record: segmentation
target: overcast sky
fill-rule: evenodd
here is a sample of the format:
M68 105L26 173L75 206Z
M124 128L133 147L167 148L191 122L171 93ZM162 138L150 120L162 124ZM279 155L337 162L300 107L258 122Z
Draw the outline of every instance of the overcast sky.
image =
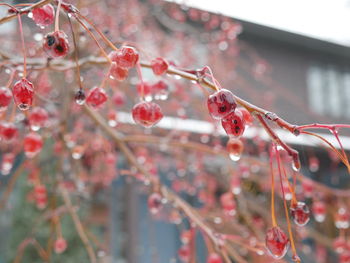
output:
M175 0L176 2L187 3L188 5L234 17L253 22L301 34L334 42L341 44L350 46L350 0L257 0Z

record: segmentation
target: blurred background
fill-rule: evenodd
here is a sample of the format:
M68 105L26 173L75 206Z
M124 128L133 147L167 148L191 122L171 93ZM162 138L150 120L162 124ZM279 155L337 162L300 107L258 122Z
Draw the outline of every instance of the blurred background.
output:
M203 1L118 0L88 1L67 1L79 7L83 14L88 17L115 43L135 45L141 52L142 61L158 56L166 57L173 64L185 69L197 69L209 64L222 86L254 104L275 112L290 123L300 124L311 123L350 123L350 2L345 0L301 1L254 0L238 1ZM71 164L66 164L67 182L72 184L74 201L97 251L99 262L134 263L179 263L178 250L181 244L181 232L189 226L189 222L178 213L170 208L155 216L150 214L147 207L147 186L135 184L133 179L122 175L121 171L128 168L123 155L119 153L115 174L107 178L99 171L91 171L87 179L77 178ZM268 195L255 184L257 175L266 174L266 167L253 164L244 158L237 164L229 160L233 168L225 168L228 161L219 156L199 156L190 152L170 149L165 145L147 147L131 144L140 161L152 156L157 171L165 184L171 187L190 203L199 209L205 207L208 200L198 198L202 185L197 185L197 178L203 175L221 179L228 173L238 173L242 178L242 190L247 192L245 198L253 202L257 200L268 208ZM5 196L9 185L13 189L6 203L1 202L0 223L0 263L11 262L15 259L21 242L35 230L37 240L44 244L52 231L52 224L39 222L43 211L37 209L31 201L31 187L28 181L31 174L36 172L31 166L16 170L25 158L19 154L11 174L1 176L1 195ZM150 132L121 121L117 128L128 133L156 134L164 137L171 132L177 140L191 140L223 148L227 139L208 115L202 92L194 83L166 76L171 88L171 92L167 101L161 103L166 116L176 119L198 120L210 123L212 129L187 127L176 129L170 127ZM302 171L305 176L334 188L346 189L350 186L346 170L334 156L324 148L313 142L286 137L293 146L300 151L303 165ZM330 239L338 235L330 220L322 225L312 220L311 228L321 233L321 246L306 234L299 247L303 262L337 262ZM62 233L68 243L68 249L61 255L53 255L50 262L88 262L85 250L76 234L70 216L61 216ZM39 29L31 19L26 17L23 22L29 57L40 57L41 39L53 28ZM1 52L18 55L19 39L17 22L13 21L0 26ZM245 155L261 162L266 161L266 154L258 149L266 146L264 137L253 127L248 129L245 136L246 146ZM136 74L132 74L127 82L113 84L126 95L126 102L121 112L128 112L137 100L134 87L138 81ZM85 31L79 28L80 57L98 54L98 50ZM103 76L102 68L82 68L82 74L87 88L97 85ZM53 77L52 87L60 83L62 89L73 83L72 72ZM197 250L198 262L205 262L207 252L202 237L198 234ZM25 251L22 262L41 262L34 248L28 247ZM47 165L39 172L48 176L56 172L54 166ZM350 150L349 133L343 132L344 148ZM145 70L143 74L148 82L157 80L150 71ZM224 179L219 181L216 191L220 194L226 188ZM66 18L62 18L62 28L69 32ZM5 1L12 4L29 3L25 1ZM211 164L208 168L199 161L204 159ZM1 8L0 16L6 16L6 8ZM289 255L285 262L292 262ZM83 162L89 158L86 153Z

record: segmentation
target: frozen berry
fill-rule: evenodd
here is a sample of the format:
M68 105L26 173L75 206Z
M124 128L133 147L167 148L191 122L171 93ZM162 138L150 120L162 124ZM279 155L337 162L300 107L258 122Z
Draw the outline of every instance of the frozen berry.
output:
M36 24L37 25L41 27L45 27L51 25L54 21L55 16L54 7L50 4L48 4L41 7L36 8L32 10L32 18Z
M266 240L266 246L268 250L272 257L276 259L280 259L284 257L288 250L289 246L289 240L287 236L280 227L273 227L268 230L268 231L267 230L265 242Z
M86 101L88 105L94 108L98 108L102 106L107 100L107 95L104 89L103 89L99 87L94 87L94 88L90 90L87 96Z
M158 213L162 206L162 196L158 193L153 193L149 196L148 201L148 205L149 211L153 214L154 214Z
M229 114L229 113L234 112L237 106L235 99L231 91L224 89L222 89L209 96L207 103L210 115L215 119L221 119Z
M307 224L310 218L310 212L308 206L303 202L299 202L296 204L292 205L290 209L291 213L291 215L296 225L297 224L299 226L303 226Z
M32 106L34 94L34 88L33 84L29 81L27 79L23 78L15 83L12 91L14 99L15 104L17 105L20 110L27 110Z
M10 103L12 98L12 94L10 89L5 87L1 87L0 90L0 112L1 112L5 111Z
M320 201L315 201L312 206L312 210L314 217L317 222L323 222L325 220L326 216L326 207L324 202Z
M116 91L113 95L112 100L116 106L122 106L124 105L126 101L126 97L124 93L120 91Z
M158 123L163 117L163 114L161 109L159 105L155 103L151 102L140 102L133 107L132 112L132 116L135 122L145 127L151 127Z
M119 81L121 81L125 80L128 76L128 69L121 67L116 63L113 62L111 65L111 67L109 73L110 74L110 78L115 79Z
M152 99L153 87L150 83L146 82L143 82L136 85L137 91L140 97L144 96L145 100L147 101L151 101Z
M38 154L41 150L43 146L43 141L41 136L37 133L31 132L33 133L30 133L25 136L23 144L24 144L24 151L26 155L28 158L32 158Z
M245 121L246 125L250 126L250 124L251 126L253 122L253 118L249 111L245 108L238 108L240 109L236 109L238 110L242 113L243 117L243 118Z
M56 254L60 254L64 252L65 251L67 247L67 243L65 239L61 237L57 239L54 244L54 249Z
M230 192L226 192L220 196L220 203L225 213L232 216L233 215L235 215L236 211L236 202L235 202L233 194Z
M121 67L127 69L131 68L135 66L139 59L139 55L137 51L134 47L126 46L125 46L115 53L115 55L112 55L111 60L117 63L119 67Z
M69 47L68 38L66 34L62 31L57 31L49 33L45 36L43 44L43 48L47 55L51 58L56 58L63 57L67 55L69 51Z
M183 247L182 245L178 251L178 256L181 261L181 262L185 263L189 262L191 253L190 251L190 247L187 245L183 245Z
M239 111L235 112L232 112L221 120L221 123L228 136L240 137L243 133L245 129L245 122L243 118L242 113Z
M18 130L15 124L7 122L1 122L0 125L0 133L2 140L6 142L10 142L14 140L17 136L18 134Z
M31 112L28 117L30 126L31 126L31 129L35 131L39 130L41 128L46 126L48 119L48 115L47 111L43 108L39 107L35 107Z
M210 253L207 259L207 263L221 263L223 262L221 256L216 253Z
M160 57L157 58L152 60L151 63L151 67L155 75L160 75L164 74L168 70L169 64L166 60Z

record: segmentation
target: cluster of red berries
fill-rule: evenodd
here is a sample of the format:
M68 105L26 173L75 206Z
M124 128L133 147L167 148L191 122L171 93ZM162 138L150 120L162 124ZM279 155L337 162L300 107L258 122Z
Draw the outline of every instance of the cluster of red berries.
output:
M114 51L112 51L109 55L109 57L112 62L109 73L111 78L121 81L125 80L128 76L128 72L131 68L135 67L139 59L139 55L137 50L133 47L127 46L123 46L120 50Z
M229 136L240 137L243 133L245 129L246 121L247 116L250 118L252 118L248 115L244 116L244 110L238 109L236 111L237 104L235 100L234 96L230 90L222 89L209 96L207 103L210 115L215 119L220 120L223 128Z

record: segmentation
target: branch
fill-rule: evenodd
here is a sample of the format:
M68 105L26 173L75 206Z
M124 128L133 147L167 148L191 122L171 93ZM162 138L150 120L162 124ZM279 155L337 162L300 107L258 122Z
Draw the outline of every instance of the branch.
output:
M51 2L53 0L42 0L34 4L23 8L18 11L19 14L23 14L28 13L33 9L40 7L47 4ZM10 14L0 19L0 25L10 21L13 19L15 19L17 17L17 13L12 13L14 14Z

